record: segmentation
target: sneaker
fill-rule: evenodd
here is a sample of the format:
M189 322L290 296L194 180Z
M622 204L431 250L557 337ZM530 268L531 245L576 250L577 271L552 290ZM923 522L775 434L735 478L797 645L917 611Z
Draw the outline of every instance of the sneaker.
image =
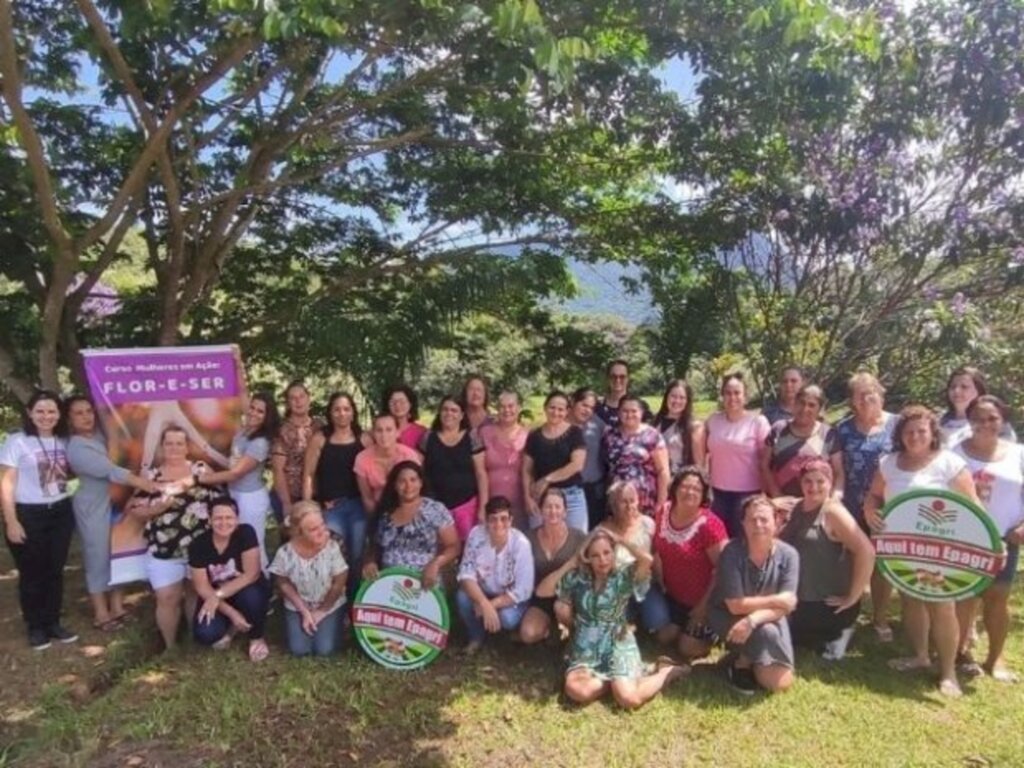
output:
M43 650L50 647L51 643L47 634L44 630L34 629L28 631L28 640L30 647L34 650Z
M55 624L48 628L46 633L48 637L66 644L75 642L80 638L77 634L59 624Z
M758 687L751 668L739 668L732 664L728 669L728 675L729 681L734 690L741 694L748 696L752 695L757 691Z

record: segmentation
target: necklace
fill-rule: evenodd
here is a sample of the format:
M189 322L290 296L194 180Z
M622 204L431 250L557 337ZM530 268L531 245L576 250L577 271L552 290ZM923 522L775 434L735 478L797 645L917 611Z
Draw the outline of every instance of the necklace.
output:
M43 490L46 495L50 495L49 488L52 485L57 486L55 493L61 490L59 480L64 478L64 473L62 469L58 467L60 448L58 440L55 436L53 437L54 445L52 454L47 449L40 435L36 434L36 439L44 456L45 466L41 479L41 485Z

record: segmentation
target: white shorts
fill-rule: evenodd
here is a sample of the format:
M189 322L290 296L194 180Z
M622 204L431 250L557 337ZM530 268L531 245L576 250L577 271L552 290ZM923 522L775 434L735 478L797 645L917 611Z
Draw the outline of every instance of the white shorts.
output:
M245 492L237 492L232 495L238 506L240 523L246 523L254 528L257 536L261 559L261 566L264 572L268 570L269 562L265 547L266 529L266 523L271 511L270 495L266 489L260 489L255 491Z
M163 559L157 558L151 553L146 554L146 572L149 583L154 590L182 583L189 577L189 568L186 559Z

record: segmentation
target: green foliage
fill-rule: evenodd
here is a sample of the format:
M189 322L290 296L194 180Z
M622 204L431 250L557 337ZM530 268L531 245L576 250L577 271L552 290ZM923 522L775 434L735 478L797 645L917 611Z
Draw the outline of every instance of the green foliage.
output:
M0 148L17 223L9 228L27 237L23 247L0 254L0 271L32 297L27 323L38 327L39 344L30 356L6 347L5 381L20 392L25 380L55 378L58 362L72 369L82 343L170 343L225 338L254 344L252 356L308 366L344 364L379 382L406 370L459 314L481 308L487 287L509 278L518 285L517 306L561 291L551 261L527 258L512 277L487 256L498 243L594 258L597 249L583 225L608 199L633 183L655 136L645 114L655 115L659 85L648 73L666 44L649 40L645 3L576 3L541 8L534 0L480 3L319 0L232 0L142 3L121 1L60 6L28 0L15 7L13 38L26 67L5 72L4 102L15 111L23 86L34 91L26 118ZM147 274L124 298L122 315L86 329L78 311L95 281L123 257L122 242L131 230L142 234ZM226 296L218 284L243 257L238 286L254 295ZM89 278L67 297L64 290L76 273ZM278 264L262 264L260 253L279 254ZM55 186L52 195L37 182L42 174ZM42 140L40 152L28 140L34 131ZM52 212L39 227L39 210ZM318 357L312 341L327 347Z

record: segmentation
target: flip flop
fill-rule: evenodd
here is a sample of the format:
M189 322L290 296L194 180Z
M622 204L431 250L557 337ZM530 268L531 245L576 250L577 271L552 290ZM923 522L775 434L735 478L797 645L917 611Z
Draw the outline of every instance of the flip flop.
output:
M894 638L892 628L887 625L883 625L873 624L873 628L875 632L878 642L883 643L892 643Z
M118 631L123 627L123 623L120 617L113 617L102 623L94 622L92 625L94 629L106 633L112 633Z
M942 679L939 684L939 691L941 695L952 698L957 698L962 697L963 693L959 685L956 681L948 679Z
M901 657L888 660L888 667L893 670L900 672L907 672L930 669L931 665L930 661L923 664L917 657Z
M254 662L260 662L266 659L269 655L269 648L264 640L258 639L250 642L248 652L250 660Z

